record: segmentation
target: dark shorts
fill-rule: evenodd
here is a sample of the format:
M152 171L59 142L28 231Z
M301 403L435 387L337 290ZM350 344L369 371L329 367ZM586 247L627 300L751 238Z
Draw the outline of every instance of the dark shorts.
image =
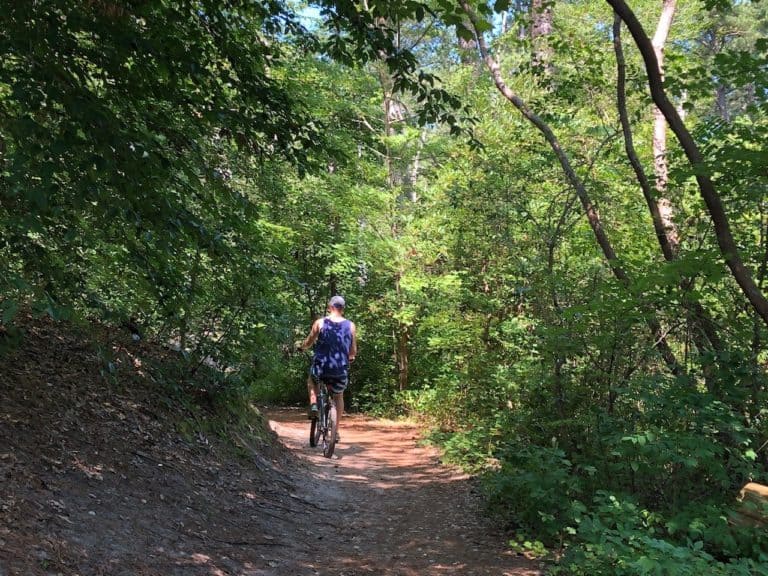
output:
M337 394L343 393L346 389L349 383L348 372L328 374L328 373L321 373L317 366L312 366L310 373L315 383L323 381L332 393Z

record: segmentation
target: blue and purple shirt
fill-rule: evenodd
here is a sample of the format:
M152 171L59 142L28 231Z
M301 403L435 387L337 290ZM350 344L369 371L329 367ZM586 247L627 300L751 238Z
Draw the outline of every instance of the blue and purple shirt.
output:
M325 317L319 335L314 347L314 355L313 364L318 373L323 376L341 376L347 373L349 366L349 354L352 342L352 322L346 319L337 322Z

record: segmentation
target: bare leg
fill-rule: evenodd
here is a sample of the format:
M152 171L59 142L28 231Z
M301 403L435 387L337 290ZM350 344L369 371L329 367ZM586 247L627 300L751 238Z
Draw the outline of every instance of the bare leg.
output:
M316 404L317 400L318 388L311 375L307 378L307 388L309 399L310 404Z
M333 397L336 408L337 415L336 420L336 432L338 438L338 431L340 422L344 409L344 397L343 393L337 394L333 393Z

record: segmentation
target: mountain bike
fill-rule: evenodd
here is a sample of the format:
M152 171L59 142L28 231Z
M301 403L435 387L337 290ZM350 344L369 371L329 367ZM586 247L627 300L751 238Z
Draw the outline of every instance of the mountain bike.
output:
M310 446L315 447L319 444L323 450L323 455L327 458L331 458L334 452L337 436L337 430L338 422L336 405L328 391L326 383L320 380L319 385L319 391L317 397L318 417L311 420L310 427Z

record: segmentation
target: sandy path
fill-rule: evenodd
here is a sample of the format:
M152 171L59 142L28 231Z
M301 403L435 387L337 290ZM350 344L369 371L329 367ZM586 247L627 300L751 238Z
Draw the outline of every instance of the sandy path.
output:
M294 409L268 412L269 424L285 445L307 462L306 482L297 497L306 504L307 519L295 528L310 561L294 558L293 569L298 573L308 569L322 576L354 576L368 574L391 576L454 575L539 575L535 563L511 553L504 546L504 535L494 530L482 519L480 503L468 477L439 463L439 455L435 449L417 445L418 430L412 426L348 415L341 424L342 441L330 461L308 445L308 423L303 412Z

